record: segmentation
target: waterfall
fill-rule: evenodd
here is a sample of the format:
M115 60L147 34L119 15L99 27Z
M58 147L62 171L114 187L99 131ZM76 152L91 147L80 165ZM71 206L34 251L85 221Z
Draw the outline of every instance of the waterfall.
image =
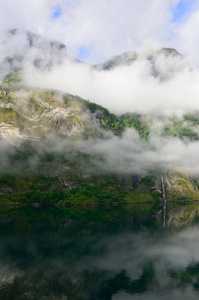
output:
M164 179L163 175L161 175L162 190L163 206L163 228L167 227L166 226L166 219L167 207L167 203L166 190L165 186Z
M164 182L164 178L162 174L161 177L162 189L162 193L163 201L166 202L167 201L166 196L166 191Z

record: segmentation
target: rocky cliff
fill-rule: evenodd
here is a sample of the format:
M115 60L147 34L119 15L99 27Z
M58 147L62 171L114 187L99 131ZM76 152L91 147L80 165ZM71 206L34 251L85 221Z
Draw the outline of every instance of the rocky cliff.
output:
M167 200L194 200L199 199L199 183L197 175L192 176L167 168L163 168L154 160L152 165L145 163L144 167L140 168L131 152L139 153L145 149L147 155L155 146L151 142L154 136L161 138L175 138L184 143L193 143L199 141L199 115L197 111L187 113L180 117L144 115L133 113L129 113L122 115L115 115L103 107L79 97L55 90L33 88L23 84L21 77L24 61L31 55L32 63L40 68L50 68L54 63L58 65L66 54L66 49L64 45L58 42L50 42L32 33L13 30L9 32L11 44L15 38L20 36L23 41L24 46L19 55L7 56L3 62L2 69L9 74L5 75L0 86L0 126L1 156L0 192L3 199L18 201L40 202L45 203L49 201L66 202L139 202L158 201L162 199L163 189L161 178L164 178ZM156 53L151 54L146 58L151 66L151 74L160 80L165 80L174 73L179 72L185 67L185 63L179 53L173 49L162 49ZM133 52L118 56L96 67L108 71L121 65L132 64L137 60L137 54ZM172 60L176 59L180 61L178 70L173 70L171 63L165 71L158 68L157 60L167 57ZM136 148L131 147L131 137L140 145ZM133 158L137 167L128 168ZM118 147L118 151L114 152L114 145ZM130 136L125 132L130 129ZM32 51L38 55L32 56ZM117 146L123 144L122 148Z

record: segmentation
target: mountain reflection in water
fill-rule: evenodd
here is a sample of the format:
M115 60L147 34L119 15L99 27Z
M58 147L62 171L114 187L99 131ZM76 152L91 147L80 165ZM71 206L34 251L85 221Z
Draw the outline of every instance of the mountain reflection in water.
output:
M199 295L199 227L198 223L199 209L199 204L171 204L167 207L166 228L162 228L164 216L161 204L123 205L119 206L93 207L43 208L1 208L0 219L0 299L62 299L88 300L167 299L198 299Z

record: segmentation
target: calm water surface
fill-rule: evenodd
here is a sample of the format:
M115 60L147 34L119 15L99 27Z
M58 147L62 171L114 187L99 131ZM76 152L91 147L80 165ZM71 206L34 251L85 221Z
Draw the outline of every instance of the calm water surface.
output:
M185 205L171 205L167 208L165 225L165 216L161 204L151 205L124 205L112 207L79 207L57 208L0 208L0 299L62 299L93 300L166 299L199 299L199 226L198 222L199 210L199 204Z

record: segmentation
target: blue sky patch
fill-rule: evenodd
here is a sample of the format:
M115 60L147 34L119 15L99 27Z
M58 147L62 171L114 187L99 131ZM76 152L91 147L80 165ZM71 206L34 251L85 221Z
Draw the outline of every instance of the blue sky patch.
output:
M177 5L176 5L172 7L171 6L171 10L173 14L172 22L183 23L194 9L196 4L196 0L180 0Z
M52 18L55 19L59 18L61 16L62 12L62 10L60 6L58 5L54 7L52 13Z
M90 51L87 47L83 46L78 49L78 53L77 58L80 60L85 60L87 57L88 59L88 57L90 53Z

